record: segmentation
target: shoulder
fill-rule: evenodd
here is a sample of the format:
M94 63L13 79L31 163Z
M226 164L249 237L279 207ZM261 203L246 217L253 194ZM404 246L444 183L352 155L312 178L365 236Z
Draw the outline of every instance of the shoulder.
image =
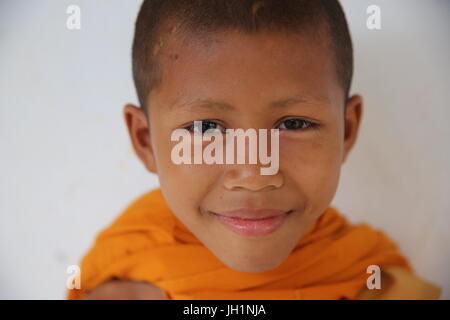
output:
M89 300L164 300L165 296L163 290L155 285L145 282L141 282L126 280L113 279L105 282L91 290L85 295L84 299Z
M386 267L382 272L382 288L378 290L376 289L371 290L366 288L360 292L356 299L367 300L432 300L439 299L441 295L441 288L423 279L417 275L401 267L392 266L390 267Z

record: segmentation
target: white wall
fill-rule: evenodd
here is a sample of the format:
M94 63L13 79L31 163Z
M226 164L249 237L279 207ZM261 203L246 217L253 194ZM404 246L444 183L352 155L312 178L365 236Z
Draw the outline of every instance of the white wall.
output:
M75 264L90 245L95 234L121 212L128 203L142 193L158 185L157 177L147 173L132 152L122 117L123 103L137 101L132 83L130 53L134 20L141 1L101 0L3 0L0 6L0 299L63 299L67 265ZM354 91L364 94L366 104L362 129L357 145L344 167L340 187L334 203L354 222L367 221L386 232L397 241L420 275L444 287L444 298L450 299L450 174L449 129L450 109L449 60L450 46L447 36L450 22L450 2L443 0L426 1L414 0L377 1L344 0L355 46L355 66ZM366 7L371 4L380 5L382 15L382 30L372 32L366 28ZM72 3L81 7L81 30L69 31L66 27L66 9Z

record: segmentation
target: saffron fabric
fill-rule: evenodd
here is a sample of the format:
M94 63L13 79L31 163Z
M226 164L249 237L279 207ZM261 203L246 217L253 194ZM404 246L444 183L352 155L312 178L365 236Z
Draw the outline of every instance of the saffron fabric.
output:
M399 251L396 244L381 231L376 230L366 224L353 225L333 207L328 208L300 239L295 248L285 261L274 269L259 273L251 273L236 271L226 266L207 249L173 214L164 199L159 188L144 194L136 200L108 227L98 234L94 244L81 261L81 289L67 290L67 299L82 299L86 293L105 281L114 278L149 282L161 288L167 299L204 299L208 300L237 299L256 299L260 300L275 299L354 299L365 286L370 274L366 272L369 265L377 265L382 269L391 266L400 268L411 274L413 270L409 262Z

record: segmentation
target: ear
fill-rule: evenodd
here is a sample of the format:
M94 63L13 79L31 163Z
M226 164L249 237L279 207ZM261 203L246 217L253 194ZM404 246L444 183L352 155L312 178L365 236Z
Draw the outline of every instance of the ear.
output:
M346 111L344 117L345 124L344 139L344 152L342 162L345 162L346 159L356 140L359 129L362 116L363 104L362 97L359 95L352 95L348 100L346 104Z
M124 116L130 138L134 149L136 153L148 171L153 173L157 173L154 157L153 148L151 144L149 125L148 124L147 118L143 110L140 108L131 104L124 105Z

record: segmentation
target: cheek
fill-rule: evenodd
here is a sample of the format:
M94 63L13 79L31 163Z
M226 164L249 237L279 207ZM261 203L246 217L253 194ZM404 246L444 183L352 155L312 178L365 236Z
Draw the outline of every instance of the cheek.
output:
M340 172L342 153L342 146L337 135L330 134L308 139L286 139L280 143L280 168L306 196L312 200L319 197L324 199L329 199L333 197L336 190Z
M175 164L171 158L172 149L177 143L170 140L170 135L165 135L160 137L156 135L155 138L154 148L155 160L157 164L157 171L160 182L161 188L169 201L173 210L184 211L197 209L202 200L212 187L220 175L220 166L216 165L196 164Z

